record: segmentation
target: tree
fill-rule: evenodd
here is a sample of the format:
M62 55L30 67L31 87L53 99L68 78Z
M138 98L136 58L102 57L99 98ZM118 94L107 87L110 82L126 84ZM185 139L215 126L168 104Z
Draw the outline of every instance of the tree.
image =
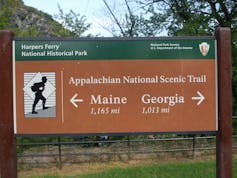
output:
M138 0L138 2L146 12L150 14L149 21L156 23L157 19L160 24L168 30L169 35L208 35L213 33L216 27L220 26L224 27L229 27L233 29L237 27L237 2L234 0L198 0L194 1L190 0ZM157 25L158 29L161 25Z
M107 15L108 19L111 23L108 25L102 27L104 28L108 31L114 36L131 37L136 37L140 36L144 37L149 36L155 36L160 32L159 30L155 30L153 29L154 25L152 24L144 18L146 12L141 11L141 8L135 6L135 5L134 1L130 0L126 0L118 1L123 4L122 8L120 5L120 9L112 8L110 4L108 4L106 0L103 0L105 7L107 11ZM118 12L119 11L119 13L115 13Z
M83 35L83 33L89 29L91 25L91 24L86 23L86 19L85 16L81 16L78 12L78 14L71 10L70 11L69 13L64 13L61 7L58 4L59 14L57 15L55 15L56 20L58 20L62 25L65 29L66 30L60 32L64 35L62 36L75 36L79 37Z
M121 36L125 37L132 36L136 36L135 31L136 26L135 26L137 23L137 17L133 14L129 5L127 1L128 0L124 0L126 4L127 11L126 11L124 16L119 18L119 16L115 14L115 13L107 2L106 0L103 0L105 6L108 11L109 15L109 19L115 24L115 26L105 27L104 28L108 31L114 36Z

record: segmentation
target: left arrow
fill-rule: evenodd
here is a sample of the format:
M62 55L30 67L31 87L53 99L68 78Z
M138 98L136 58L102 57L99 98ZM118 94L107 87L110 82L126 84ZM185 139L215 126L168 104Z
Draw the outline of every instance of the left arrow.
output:
M70 100L70 101L74 106L74 107L78 108L78 105L75 103L80 102L82 103L83 101L83 99L76 99L78 95L77 93L75 94L74 95Z

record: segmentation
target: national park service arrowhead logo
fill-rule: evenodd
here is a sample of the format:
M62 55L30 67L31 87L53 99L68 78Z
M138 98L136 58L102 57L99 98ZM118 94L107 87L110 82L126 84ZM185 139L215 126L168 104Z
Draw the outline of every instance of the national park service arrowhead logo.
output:
M210 46L207 42L201 42L203 43L199 44L199 48L202 55L205 56L208 54Z

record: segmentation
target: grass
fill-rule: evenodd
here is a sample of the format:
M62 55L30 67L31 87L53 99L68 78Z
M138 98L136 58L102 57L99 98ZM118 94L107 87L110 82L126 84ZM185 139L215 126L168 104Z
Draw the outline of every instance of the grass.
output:
M110 170L95 174L92 174L80 176L80 178L96 178L100 177L107 178L215 178L215 163L213 162L202 162L200 163L184 163L168 164L157 166L159 165L146 166L142 166L126 168L118 168L110 169Z
M189 162L164 163L134 166L129 165L125 166L126 165L115 167L111 167L98 170L93 173L88 173L75 175L67 176L48 175L38 176L33 176L29 178L215 178L216 171L215 162L214 160L209 160L207 161ZM237 158L233 158L233 178L237 178Z

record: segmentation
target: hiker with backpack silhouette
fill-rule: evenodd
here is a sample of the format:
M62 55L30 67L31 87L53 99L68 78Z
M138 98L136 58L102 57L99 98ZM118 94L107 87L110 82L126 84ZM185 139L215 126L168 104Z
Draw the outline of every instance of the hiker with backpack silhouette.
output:
M30 87L32 88L31 89L34 93L35 91L35 97L32 109L32 114L36 114L39 113L35 111L35 108L37 104L40 100L42 100L43 110L47 109L49 108L45 106L46 100L46 98L42 95L44 94L42 94L45 88L45 84L47 81L47 80L46 76L43 76L42 78L42 82L32 84L34 85Z

